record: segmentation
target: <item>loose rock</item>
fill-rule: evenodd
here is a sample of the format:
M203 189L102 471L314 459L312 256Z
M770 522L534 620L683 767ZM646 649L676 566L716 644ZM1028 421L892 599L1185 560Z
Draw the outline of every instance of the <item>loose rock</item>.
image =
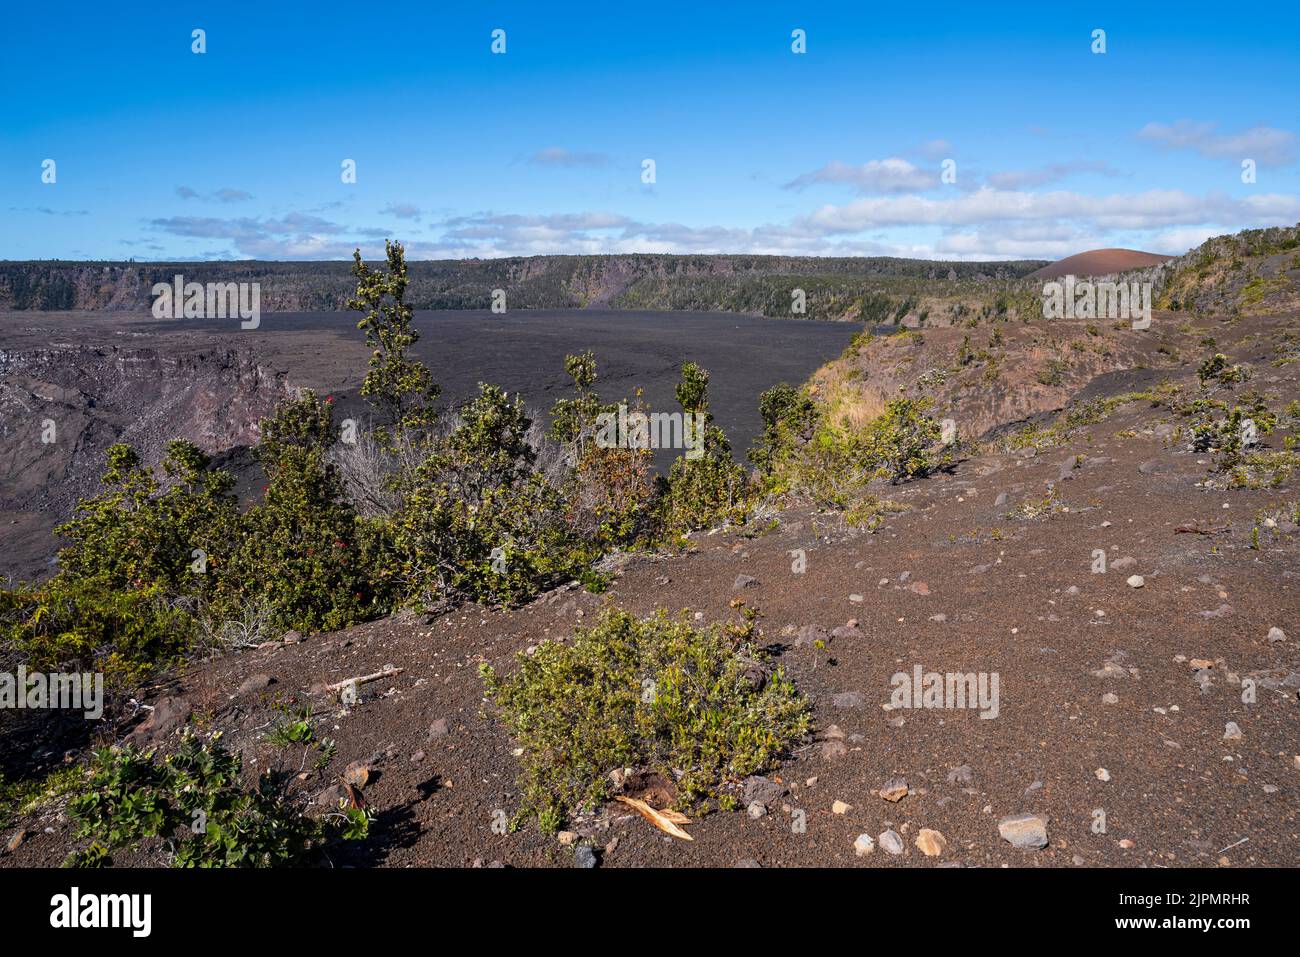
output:
M900 835L890 828L878 836L878 842L880 847L888 853L895 856L903 854L905 850L904 844Z
M1000 836L1015 847L1022 848L1040 848L1048 845L1047 820L1034 814L1022 814L1005 817L999 821L998 827Z
M882 785L879 792L880 796L885 800L892 803L896 803L902 800L909 792L909 788L906 780L902 778L894 778Z
M916 846L928 857L936 857L941 855L947 847L947 841L939 831L922 827L916 840Z

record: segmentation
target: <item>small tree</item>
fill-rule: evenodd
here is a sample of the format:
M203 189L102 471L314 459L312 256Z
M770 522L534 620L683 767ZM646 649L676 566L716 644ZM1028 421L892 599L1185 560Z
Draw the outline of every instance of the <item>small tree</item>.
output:
M371 270L362 260L360 250L355 250L353 272L357 279L357 295L348 302L349 308L367 313L357 326L366 332L366 340L372 351L368 371L360 391L380 412L382 420L374 433L385 445L394 446L405 434L429 428L436 419L436 403L440 393L430 371L423 363L408 354L419 337L412 323L413 310L404 300L408 279L403 245L386 240L387 273Z
M595 357L590 351L565 357L565 368L574 381L574 397L557 400L552 409L551 437L563 443L571 470L564 491L569 504L568 515L570 523L579 533L604 547L630 545L647 530L654 493L654 484L650 475L653 453L650 449L616 447L596 442L596 436L601 428L601 415L618 415L618 404L602 403L592 387L597 378ZM644 415L647 411L638 399L634 412Z
M712 423L712 415L708 407L708 372L693 362L682 365L682 378L674 391L685 415L703 423L702 454L692 459L682 455L675 460L666 479L660 477L661 513L664 530L673 533L713 527L726 521L743 521L746 512L748 481L745 471L732 457L730 445L724 433Z
M342 479L327 454L337 437L332 405L307 389L297 398L283 403L261 425L261 440L254 452L270 479L263 499L242 518L239 546L222 572L216 614L237 617L251 603L268 603L274 627L332 631L387 609L386 563L382 559L384 544L381 526L358 518L346 498Z
M453 593L496 604L515 604L533 597L543 586L576 577L592 558L590 552L565 523L563 496L534 467L536 452L528 440L531 421L518 397L511 399L498 387L481 384L479 395L462 405L457 424L446 436L431 442L428 456L401 482L401 504L393 518L393 539L401 558L402 577L412 597L426 602Z

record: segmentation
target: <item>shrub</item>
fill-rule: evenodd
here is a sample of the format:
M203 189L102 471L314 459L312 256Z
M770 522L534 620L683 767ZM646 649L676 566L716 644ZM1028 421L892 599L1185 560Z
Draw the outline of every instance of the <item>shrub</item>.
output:
M60 574L46 583L0 592L0 647L35 671L102 672L109 689L125 690L178 660L190 645L196 626L189 613L170 604L158 583L132 590L122 589L102 580Z
M941 435L941 427L928 413L931 403L929 399L900 398L888 402L883 413L870 423L862 439L863 456L875 467L877 477L887 478L894 484L924 475L952 464L952 452L946 448L935 450Z
M760 394L759 411L763 424L762 436L748 455L749 460L763 473L772 474L782 451L797 443L805 442L809 439L818 420L817 406L810 396L801 390L796 390L784 382Z
M69 802L69 812L78 825L76 837L91 839L88 847L69 856L68 866L110 866L114 851L138 848L145 839L156 838L164 841L174 867L266 867L302 864L326 837L325 829L289 802L277 777L265 772L254 788L245 787L239 779L243 758L224 749L218 736L206 743L187 733L176 752L160 761L131 747L120 750L102 749L96 754L85 790ZM354 834L366 814L355 809L342 813L348 832Z
M783 752L803 738L810 725L809 705L779 667L774 668L757 645L754 621L698 629L661 611L643 620L614 608L590 629L578 629L572 643L544 642L533 655L519 654L516 673L502 678L488 665L481 666L487 693L524 751L521 785L525 799L517 821L535 814L544 830L553 831L571 814L608 798L611 770L629 768L655 773L676 784L676 808L699 811L712 798L727 807L734 802L725 791L745 777L771 768Z
M667 477L658 479L662 528L670 534L714 527L724 522L743 522L747 509L748 481L745 471L732 457L730 445L722 431L712 424L707 392L709 373L694 363L685 363L682 368L682 378L674 391L686 416L703 416L703 423L702 454L695 458L679 456L674 462Z
M142 466L138 454L129 446L117 443L109 448L103 482L106 491L78 503L76 517L55 530L70 539L70 544L58 553L62 575L93 580L111 589L137 589L155 587L168 597L202 594L206 589L208 565L218 563L230 547L238 508L231 492L235 479L227 472L209 470L210 459L193 444L180 440L169 443L162 467L172 486L161 492L151 471Z
M337 437L332 405L307 389L299 397L281 404L261 425L261 441L254 451L270 479L262 502L250 508L240 521L241 535L228 561L218 569L218 582L211 614L218 619L240 617L249 605L268 605L271 626L279 629L334 630L383 612L390 602L391 590L385 558L388 548L382 523L358 518L346 498L337 467L326 456Z
M399 556L404 586L412 597L426 601L443 594L458 594L495 604L517 604L532 597L545 586L576 577L595 555L565 523L563 497L533 466L537 454L526 438L532 423L518 398L511 400L496 386L481 385L479 395L462 406L457 424L447 435L431 443L429 453L403 484L401 504L392 521L393 544Z
M1232 365L1224 354L1217 353L1204 361L1198 369L1197 374L1203 386L1214 381L1224 386L1247 381L1251 375L1251 371L1248 366Z

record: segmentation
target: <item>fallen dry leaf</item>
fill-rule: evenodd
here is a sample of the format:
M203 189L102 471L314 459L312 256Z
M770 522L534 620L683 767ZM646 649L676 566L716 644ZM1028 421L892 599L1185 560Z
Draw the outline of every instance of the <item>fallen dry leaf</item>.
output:
M689 818L679 812L671 810L658 811L643 801L619 795L617 800L630 806L659 829L673 836L689 841L694 839L677 825L690 824Z

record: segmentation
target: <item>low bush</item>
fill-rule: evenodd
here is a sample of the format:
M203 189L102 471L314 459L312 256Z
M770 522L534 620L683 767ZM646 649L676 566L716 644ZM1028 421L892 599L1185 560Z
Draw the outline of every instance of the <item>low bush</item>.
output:
M55 530L70 541L57 557L62 575L73 578L92 579L104 587L129 590L155 588L167 598L204 594L210 579L205 577L209 565L229 550L237 518L233 475L210 469L210 459L191 443L177 440L169 444L161 468L171 484L163 491L151 470L143 466L136 450L122 443L108 449L103 492L78 504L75 517Z
M253 788L241 783L242 757L225 749L218 736L207 742L187 733L175 753L157 761L153 752L142 753L131 747L97 751L84 791L69 801L69 812L77 826L76 837L90 841L87 847L71 855L66 864L79 867L109 866L116 851L139 848L148 838L163 841L174 867L264 867L302 865L334 833L346 838L363 837L369 824L365 812L356 809L340 810L333 831L305 814L286 797L281 779L267 771Z
M523 750L523 803L517 821L535 815L544 831L555 831L571 814L596 805L610 795L610 771L626 767L656 773L676 785L676 808L698 812L711 800L726 808L735 804L729 788L745 777L771 768L781 754L804 737L810 725L809 705L790 680L757 648L754 622L697 628L662 611L644 620L614 608L591 628L577 631L571 643L545 642L532 655L520 654L516 673L500 677L490 666L482 665L487 694Z
M159 583L128 591L103 580L62 575L43 583L0 592L0 650L23 663L32 671L104 673L106 687L113 692L125 691L181 658L195 635L195 621L188 612L171 604Z

